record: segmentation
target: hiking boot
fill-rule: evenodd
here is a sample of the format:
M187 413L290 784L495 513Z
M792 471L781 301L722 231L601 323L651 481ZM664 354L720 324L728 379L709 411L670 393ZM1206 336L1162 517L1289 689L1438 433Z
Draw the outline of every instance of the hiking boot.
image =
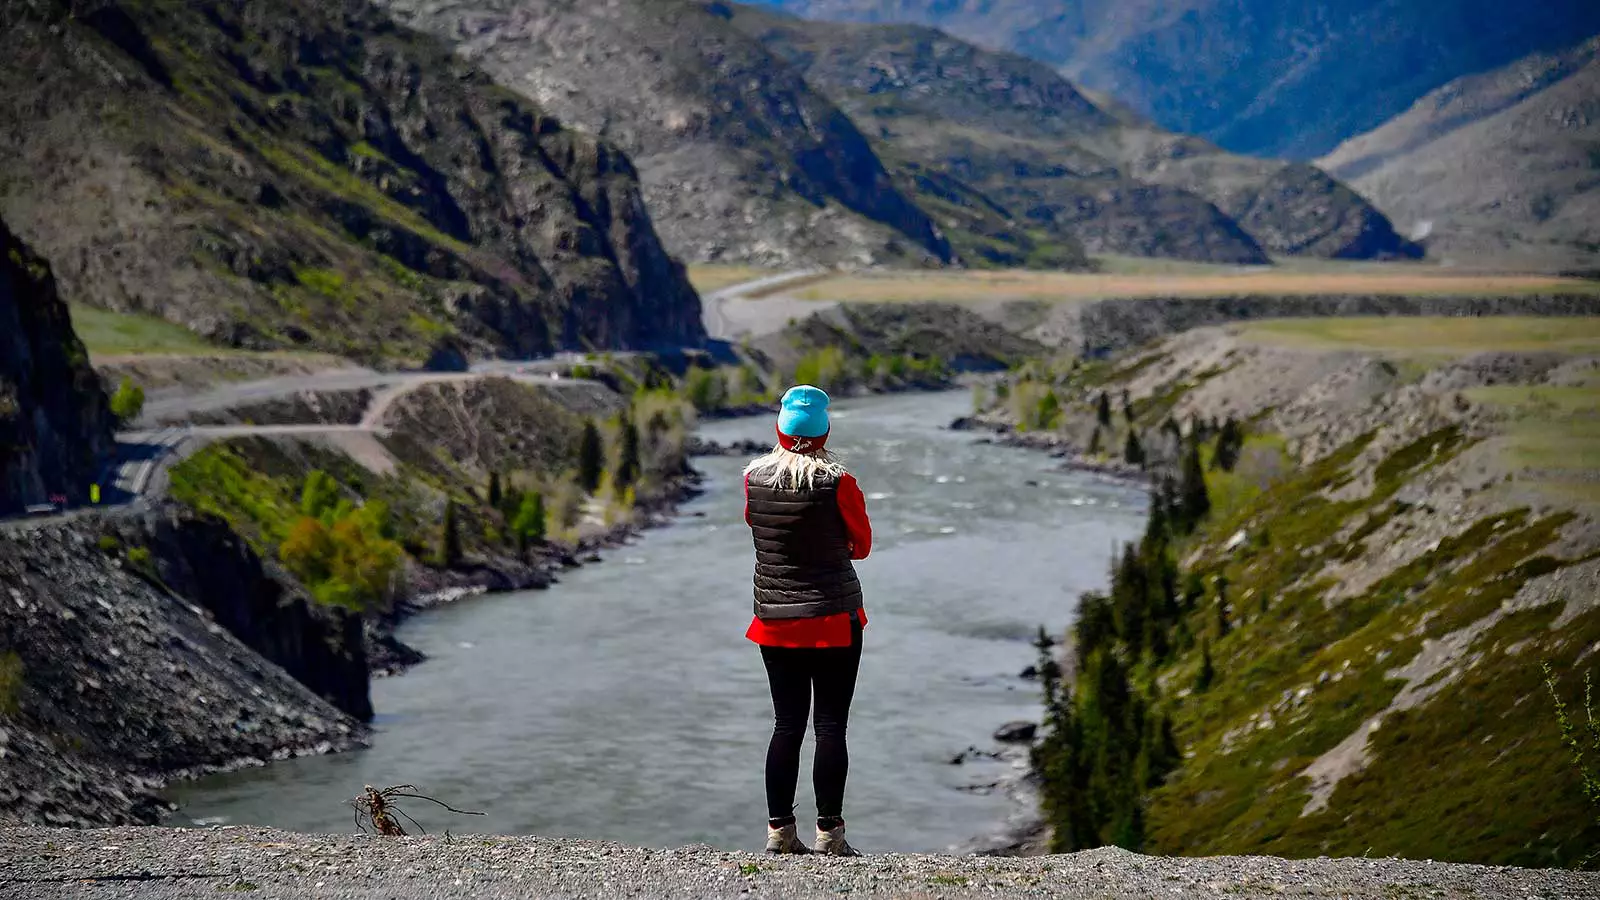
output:
M858 857L862 855L851 846L845 839L845 827L842 823L830 830L824 830L820 826L817 830L815 853L823 855L846 857Z
M795 823L791 823L780 827L773 827L769 825L765 852L769 854L810 854L810 849L799 840Z

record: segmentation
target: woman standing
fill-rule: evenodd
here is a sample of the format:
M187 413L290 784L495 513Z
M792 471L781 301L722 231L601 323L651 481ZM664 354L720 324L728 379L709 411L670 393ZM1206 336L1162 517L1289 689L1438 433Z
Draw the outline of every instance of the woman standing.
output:
M775 449L751 462L745 471L746 520L752 529L756 553L754 586L755 616L746 636L761 647L775 709L775 724L764 772L769 811L767 853L805 853L809 850L797 835L794 806L802 743L814 695L816 745L813 778L818 809L816 853L841 856L859 856L846 841L842 809L848 766L846 727L860 660L864 615L861 589L852 561L866 558L871 548L871 531L861 490L855 480L825 447L830 430L827 393L803 384L789 389L782 398Z

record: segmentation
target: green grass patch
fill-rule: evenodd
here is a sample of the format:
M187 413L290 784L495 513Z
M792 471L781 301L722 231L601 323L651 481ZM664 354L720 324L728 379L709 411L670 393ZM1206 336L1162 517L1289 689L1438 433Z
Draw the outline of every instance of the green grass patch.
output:
M163 353L190 354L227 352L180 326L152 316L114 312L73 303L70 310L74 329L92 356L110 356Z
M254 461L227 444L219 443L205 447L170 469L170 494L174 500L198 511L220 517L244 537L258 553L271 557L299 514L299 479L263 472Z
M1600 386L1506 386L1481 387L1465 392L1471 401L1485 405L1504 418L1504 435L1493 443L1499 462L1515 479L1561 504L1583 508L1600 506L1600 419Z
M1212 468L1212 458L1215 454L1214 443L1202 446L1202 461L1206 468L1206 484L1212 507L1212 516L1226 520L1245 508L1292 468L1286 441L1277 434L1247 434L1233 471Z
M1245 337L1268 343L1321 348L1451 357L1494 351L1590 353L1600 352L1600 317L1539 317L1532 316L1464 317L1368 317L1285 319L1254 322L1241 326Z

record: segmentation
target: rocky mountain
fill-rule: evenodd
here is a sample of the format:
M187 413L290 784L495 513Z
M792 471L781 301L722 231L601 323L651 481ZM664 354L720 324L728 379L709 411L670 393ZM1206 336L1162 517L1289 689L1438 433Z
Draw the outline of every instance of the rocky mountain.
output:
M697 261L742 260L778 266L800 260L871 263L886 260L949 262L951 247L929 215L899 189L854 123L799 76L729 24L720 9L681 0L628 0L622 3L595 3L584 0L474 0L463 4L426 0L380 0L399 20L453 41L460 53L492 73L502 84L528 96L563 119L622 146L637 161L650 210L673 250Z
M365 3L300 0L79 3L21 0L0 13L0 210L18 233L54 262L64 292L83 302L117 310L153 313L224 344L249 348L308 347L372 358L419 358L440 335L459 334L477 353L525 354L560 347L695 344L704 339L697 296L656 235L631 161L615 146L563 127L535 104L497 86L434 40L402 28Z
M1406 228L1424 235L1438 254L1458 259L1511 253L1537 262L1594 266L1600 252L1600 40L1599 36L1562 52L1535 54L1502 68L1453 81L1419 99L1405 112L1372 131L1344 142L1320 162L1391 213Z
M1516 4L1476 0L1423 4L1401 0L1179 0L755 0L808 18L930 24L986 46L1017 51L1057 67L1077 82L1112 93L1167 128L1204 137L1236 152L1307 159L1400 113L1418 97L1458 77L1504 65L1535 51L1553 51L1600 30L1600 6L1588 0L1561 0Z
M87 354L72 328L66 304L59 298L50 268L0 221L0 513L12 512L60 493L81 501L98 468L112 449L112 424L104 391L89 364Z
M733 12L734 21L795 67L867 129L920 193L935 193L940 186L935 178L957 179L1020 220L1075 237L1092 251L1251 263L1266 262L1265 253L1350 258L1415 255L1417 250L1398 237L1384 215L1353 191L1313 166L1237 156L1201 139L1169 132L1124 109L1103 110L1050 67L1017 55L985 50L932 28L912 25L864 25L800 20L742 6Z

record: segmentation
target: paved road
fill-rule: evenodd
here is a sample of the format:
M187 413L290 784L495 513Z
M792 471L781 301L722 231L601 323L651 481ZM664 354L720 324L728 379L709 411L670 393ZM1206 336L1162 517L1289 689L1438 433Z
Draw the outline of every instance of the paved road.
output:
M527 361L496 361L477 364L467 373L431 372L381 372L364 369L339 369L315 374L286 376L222 385L197 393L165 397L148 402L136 425L147 430L168 423L181 423L196 414L223 411L284 398L307 392L329 393L365 390L380 391L399 389L401 393L426 384L491 376L511 377L518 380L537 380L541 383L583 361L582 354L563 354L544 359Z
M390 373L338 370L321 375L281 377L231 385L193 396L166 400L160 408L162 416L185 412L219 411L309 391L323 392L379 388L358 425L315 423L263 425L150 425L117 434L117 453L101 472L102 497L99 506L70 509L54 515L0 519L0 530L18 532L70 521L92 514L129 515L141 512L149 500L161 496L166 488L166 473L173 465L213 441L245 437L315 437L344 434L384 434L383 419L396 401L411 391L432 384L472 381L496 377L553 388L596 386L598 382L556 376L584 358L579 354L567 354L529 363L500 361L482 364L465 373ZM140 422L153 418L148 408Z
M550 387L591 386L597 382L563 377L565 372L589 359L585 353L563 352L542 359L522 361L488 361L474 364L468 372L382 372L361 368L334 369L316 374L285 376L222 385L197 393L159 397L148 403L134 429L117 435L117 454L101 473L102 501L98 507L74 509L46 517L22 517L0 521L0 529L17 531L63 522L94 513L130 514L140 511L148 499L162 495L166 486L166 471L178 461L214 440L244 437L306 437L358 433L383 434L383 420L396 401L422 386L499 377ZM327 393L369 390L374 393L358 425L309 424L196 426L183 421L199 413L218 412L289 397L306 392ZM802 268L731 286L706 296L707 331L726 331L720 304L814 275L822 270ZM625 358L638 354L624 350L607 354L613 358Z
M787 271L763 278L737 284L703 295L704 322L708 336L714 339L728 341L736 339L742 332L733 325L727 314L726 308L727 304L745 299L752 293L780 287L821 274L825 270L818 268L805 268Z

